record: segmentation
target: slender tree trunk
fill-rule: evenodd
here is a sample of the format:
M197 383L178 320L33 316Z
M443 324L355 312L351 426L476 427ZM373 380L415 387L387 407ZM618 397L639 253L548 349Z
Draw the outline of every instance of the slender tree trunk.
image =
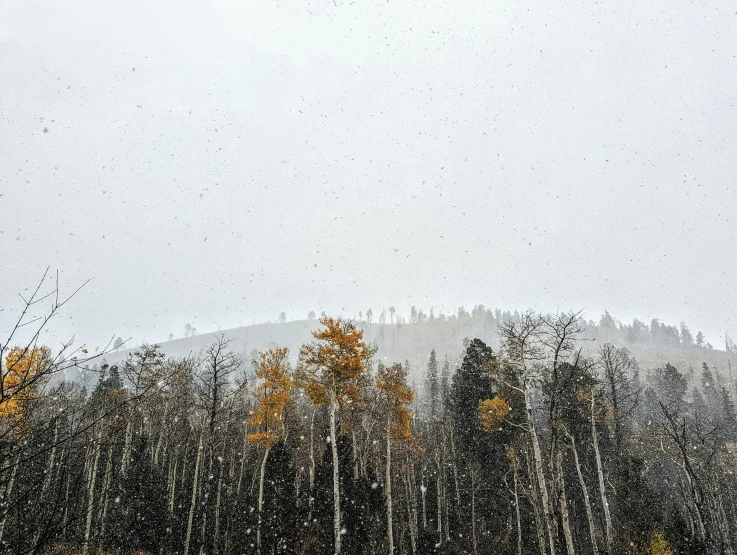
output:
M96 441L94 452L95 453L94 460L91 467L87 507L86 523L84 539L83 552L86 555L89 549L89 544L92 527L95 492L95 486L97 473L97 469L100 453L99 436Z
M297 468L295 471L295 477L294 481L295 487L295 507L299 508L301 505L302 476L303 470L302 468Z
M65 495L64 510L62 518L62 528L65 532L67 527L68 521L69 495L70 485L70 478L68 478L66 484ZM63 461L63 455L62 458Z
M532 446L533 462L539 490L541 494L545 522L547 528L550 551L550 555L555 555L556 551L555 546L555 530L556 524L549 497L546 481L543 470L541 453L539 441L535 425L530 393L526 383L523 387L528 427Z
M43 503L45 494L50 485L53 473L55 462L55 457L57 446L59 421L58 418L55 423L55 429L53 442L45 475L44 480L40 494L38 497L38 502ZM43 530L39 528L34 535L33 542L33 546L37 545Z
M337 403L335 391L331 391L330 410L330 425L331 445L333 469L333 492L334 514L333 524L334 532L334 554L340 555L341 551L341 522L340 499L339 470L339 463L336 432L336 417Z
M568 509L564 475L562 465L562 460L563 454L561 450L557 448L555 459L555 470L558 475L559 493L559 502L562 526L566 541L567 551L568 555L575 555L575 549L572 532L570 526L570 521Z
M246 457L247 442L248 432L248 425L246 424L244 432L243 443L241 453L241 461L238 480L236 490L236 494L240 495Z
M590 534L592 545L592 551L593 555L599 555L599 551L597 542L596 533L595 521L590 501L589 493L584 478L579 461L575 440L573 436L569 434L569 437L574 457L574 460L580 485L583 495L590 532Z
M216 489L215 514L213 537L213 554L216 555L219 553L220 520L221 504L221 498L223 475L223 464L221 459L218 466L219 472L218 481ZM227 429L226 431L226 437L227 435Z
M113 470L112 466L113 446L111 445L108 450L108 454L105 467L105 474L103 484L103 493L102 491L103 499L100 523L100 535L104 540L104 537L106 526L107 513L109 504L109 493L112 477Z
M472 542L473 551L474 555L477 555L476 519L475 502L476 478L476 470L472 468L469 472L471 480L471 520Z
M134 409L132 406L130 412L126 426L124 445L121 461L121 465L120 469L121 477L125 476L126 471L129 457L130 455L130 449L132 440L133 422L133 415Z
M443 527L442 524L442 487L441 480L442 468L439 456L436 455L437 472L436 477L437 501L437 531L441 542L442 540Z
M169 510L171 516L174 510L175 490L176 480L177 476L178 460L178 449L174 454L174 461L172 473L172 478L170 483L169 502Z
M409 454L406 455L409 470L408 475L408 495L411 501L412 513L412 519L411 519L415 540L418 538L418 513L419 513L416 495L414 494L417 481L414 463L411 462Z
M182 462L181 481L181 488L184 488L186 483L187 468L188 458L188 447L185 442L185 445Z
M594 450L597 469L598 482L605 520L605 534L607 554L613 553L613 530L609 507L605 486L604 477L601 458L599 450L595 417L595 397L593 389L591 395L591 412L592 434L592 441Z
M453 425L450 425L450 441L452 461L452 469L454 480L454 488L456 508L456 514L460 522L461 519L461 512L460 489L458 475L458 467L454 440Z
M353 467L353 476L356 482L359 478L359 459L357 445L357 440L355 430L355 426L352 430L352 445Z
M404 473L405 498L407 507L408 528L412 555L416 555L417 551L416 532L416 513L413 509L413 497L411 494L412 488L410 484L410 476L409 472Z
M14 466L7 486L4 495L4 505L7 505L10 501L11 496L14 485L17 472L21 455L20 453L16 456L16 461ZM3 506L3 517L0 523L0 545L2 545L2 540L8 512L7 508Z
M513 474L514 496L514 501L516 517L517 539L517 555L522 555L522 540L521 517L520 512L518 490L519 492L517 461L513 460Z
M264 492L264 488L265 474L268 456L270 451L270 446L265 449L260 470L259 494L258 501L258 510L257 533L257 551L258 555L262 555L261 527L262 523L262 516Z
M391 410L387 425L386 454L385 481L385 493L387 517L387 528L388 550L389 554L393 555L394 551L393 526L392 503L391 478Z
M173 515L175 498L175 489L177 474L178 462L178 449L174 457L174 464L172 472L172 478L170 486L169 499L169 509L170 515Z
M54 466L55 462L55 456L57 447L58 435L59 422L57 418L55 425L55 429L52 449L51 450L47 467L46 473L41 492L40 497L42 499L50 484Z
M533 512L537 535L538 545L540 551L540 555L546 555L545 530L543 524L544 517L540 518L540 507L538 501L538 491L535 487L535 483L532 479L534 472L530 460L529 450L525 449L525 458L527 469L527 473L531 483L533 490L530 497L531 503L533 506Z
M194 515L196 507L196 503L198 487L198 481L199 469L201 461L203 448L202 443L202 432L200 432L199 438L194 472L191 501L188 518L188 522L186 536L183 553L185 555L189 555L189 549L193 524Z
M426 471L425 465L423 466L422 477L421 491L422 513L422 518L423 530L427 530L427 517L426 498L427 486L425 485Z
M716 505L715 510L717 513L717 519L719 523L719 527L721 532L724 549L727 550L731 548L731 532L727 515L723 505L722 496L718 495L715 499L715 503Z
M707 535L705 510L703 505L704 499L700 494L701 488L697 487L696 478L691 468L689 459L684 447L679 445L684 463L685 474L687 479L691 499L693 503L696 512L697 536L705 542L709 540Z
M443 471L443 503L445 526L445 535L446 541L450 541L450 532L449 509L448 496L447 492L448 486L447 487L448 481L444 468Z
M154 466L158 466L158 460L160 449L164 435L164 422L166 422L167 412L169 407L167 403L164 408L164 412L163 417L161 424L161 428L154 453L153 458L153 462Z
M308 505L309 509L308 522L312 523L312 517L313 499L314 491L315 469L314 437L314 423L316 408L312 409L310 428L310 435L309 458L309 486Z
M202 516L201 539L201 547L200 552L202 553L206 545L206 538L207 522L210 505L211 483L213 475L213 459L211 451L212 447L211 443L212 439L208 439L208 467L206 473L207 478L202 480L202 490L201 494L202 504Z

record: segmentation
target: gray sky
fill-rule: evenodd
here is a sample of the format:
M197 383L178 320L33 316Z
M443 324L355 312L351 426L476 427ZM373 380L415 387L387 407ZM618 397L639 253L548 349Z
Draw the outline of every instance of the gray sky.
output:
M275 318L283 310L292 318L303 318L310 309L350 314L392 305L405 314L411 304L448 311L480 303L505 308L587 308L586 317L596 320L605 308L622 319L659 317L670 324L684 319L720 348L724 329L737 333L737 15L733 2L605 2L415 1L131 0L5 0L0 3L0 301L0 328L5 330L20 301L15 294L36 283L47 264L58 270L67 288L94 279L51 330L54 335L74 333L93 347L112 334L151 340L182 334L187 321L203 332Z

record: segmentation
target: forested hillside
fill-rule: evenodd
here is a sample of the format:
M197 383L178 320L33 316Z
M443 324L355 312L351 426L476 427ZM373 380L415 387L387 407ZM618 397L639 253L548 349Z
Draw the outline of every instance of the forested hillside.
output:
M501 313L480 308L448 317L414 314L410 321L332 318L270 325L269 330L288 329L289 344L256 345L224 333L211 335L202 350L190 336L186 352L147 343L127 352L102 351L97 357L68 345L56 352L41 344L44 321L28 341L18 343L16 329L3 344L0 432L0 549L3 553L414 554L726 554L737 549L737 420L729 351L715 351L685 326L619 325L606 314L599 323L587 322L578 314Z
M386 363L393 361L409 362L409 381L421 388L429 353L434 349L443 360L447 356L453 368L461 363L465 350L463 338L479 338L496 350L500 347L499 325L520 318L519 311L503 311L478 305L469 310L460 307L453 315L437 314L410 307L404 316L392 307L379 311L378 316L370 309L357 313L353 319L364 334L364 339L377 350L376 356ZM654 318L647 324L637 319L630 323L621 323L607 312L597 320L582 320L584 330L580 335L580 346L586 354L594 353L601 344L608 342L628 349L643 367L656 367L666 360L688 372L699 369L704 361L728 375L731 356L733 365L737 359L737 348L728 336L725 345L713 347L700 331L692 332L686 324L667 325ZM312 311L307 319L289 321L282 315L284 321L270 322L218 331L231 340L231 348L238 351L249 361L255 351L281 346L289 348L294 362L302 344L310 340L312 332L319 328L319 322ZM175 338L173 332L168 341L158 342L166 356L183 357L195 355L212 342L214 333L198 333L190 324L182 328L181 337ZM136 347L124 348L132 342L119 339L119 346L88 364L80 364L91 368L104 362L120 365ZM73 376L93 387L97 373L82 374Z

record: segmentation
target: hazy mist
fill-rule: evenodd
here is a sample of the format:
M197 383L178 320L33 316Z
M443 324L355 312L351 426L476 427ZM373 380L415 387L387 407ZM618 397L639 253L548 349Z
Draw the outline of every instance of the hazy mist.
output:
M122 3L62 0L51 3L34 1L0 3L0 248L3 329L16 317L15 293L35 284L49 264L70 290L91 277L92 281L52 328L52 336L73 334L95 346L114 334L152 341L181 334L187 322L203 332L286 316L303 319L310 310L351 315L392 305L405 314L411 305L449 312L479 303L509 309L586 308L586 317L597 320L605 308L621 319L657 317L672 324L685 320L721 349L724 330L737 330L737 165L737 19L733 3L452 2L172 1Z

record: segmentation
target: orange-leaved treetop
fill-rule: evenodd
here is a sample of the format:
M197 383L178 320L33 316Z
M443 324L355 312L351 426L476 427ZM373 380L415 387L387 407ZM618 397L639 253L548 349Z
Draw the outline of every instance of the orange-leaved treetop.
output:
M334 554L341 554L341 521L339 483L339 466L336 436L336 414L340 406L356 402L359 398L358 383L365 370L372 351L363 340L363 332L351 321L340 318L322 317L320 321L322 328L313 332L313 341L302 346L300 350L299 363L296 376L298 384L303 389L314 405L329 404L330 428L330 440L332 453L333 471L334 537Z
M481 428L487 432L497 431L501 429L502 423L511 410L509 404L499 396L495 396L493 399L479 400L479 420Z
M383 393L387 407L385 486L385 495L387 515L387 536L390 555L394 551L392 518L391 462L392 452L392 439L396 439L401 444L412 440L413 436L410 423L411 417L408 407L414 399L414 392L406 383L407 372L403 369L401 364L395 364L389 367L380 365L376 384L378 389Z
M259 403L249 418L249 425L255 427L258 431L247 436L248 441L259 445L265 448L261 466L258 505L257 550L261 555L261 528L266 464L271 447L275 441L285 434L285 412L292 399L292 369L288 359L288 348L275 348L259 353L258 359L254 361L256 375L260 382L253 395Z
M42 381L47 375L52 363L51 350L46 346L34 346L30 348L13 347L7 353L0 383L0 418L20 419L24 412L28 402L37 397Z

